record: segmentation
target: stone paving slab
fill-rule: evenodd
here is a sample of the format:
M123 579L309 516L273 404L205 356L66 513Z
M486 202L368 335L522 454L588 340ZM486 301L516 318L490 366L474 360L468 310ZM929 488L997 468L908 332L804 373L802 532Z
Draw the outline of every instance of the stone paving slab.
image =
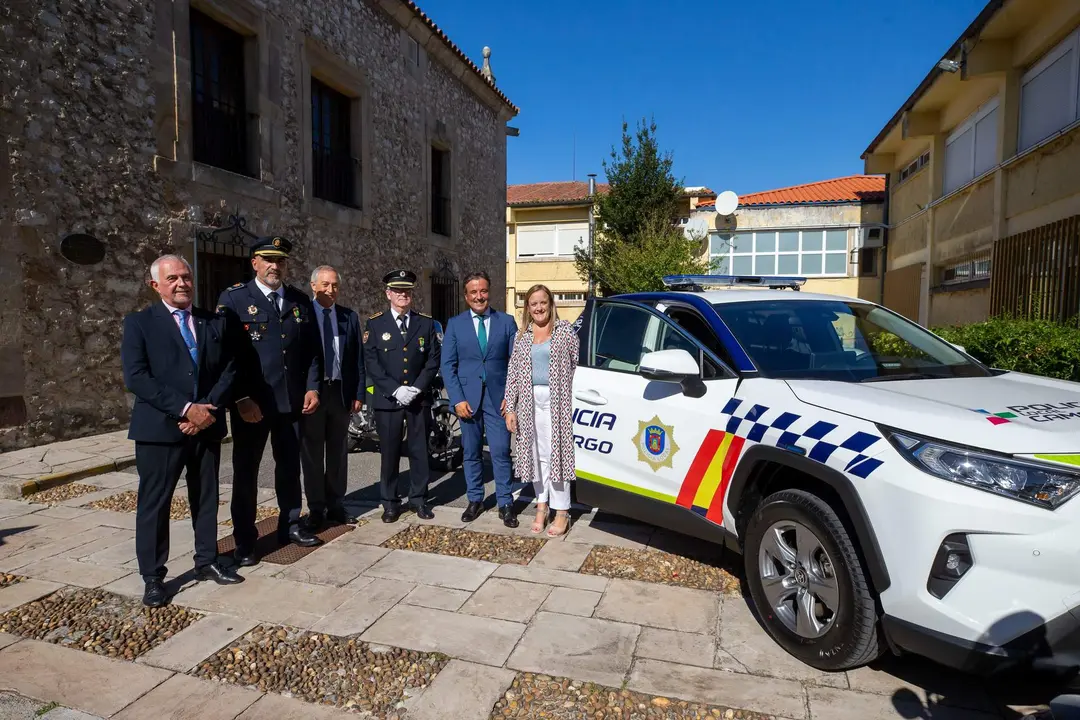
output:
M401 600L402 603L435 609L450 611L457 611L471 596L471 592L418 584L406 597Z
M515 676L514 672L466 662L452 659L439 673L429 687L417 699L405 702L410 720L486 720L490 717L493 706L511 684Z
M561 587L554 587L540 609L544 611L586 617L592 616L597 605L602 597L601 593L592 591Z
M425 584L462 590L475 591L500 566L489 562L456 557L402 550L394 550L364 572L367 576L397 579L418 584Z
M718 620L720 599L716 593L651 583L618 579L613 579L595 612L595 617L692 633L709 633L713 631Z
M39 641L26 640L0 651L0 675L5 685L31 697L46 699L106 717L113 715L169 678L173 673L159 669L104 657Z
M373 579L351 598L312 625L312 631L333 635L344 636L360 634L399 602L415 588L414 584L397 580L379 578Z
M687 633L648 627L643 627L634 652L635 657L675 662L708 668L713 666L716 644L713 638L703 634Z
M32 579L26 579L21 582L0 589L0 613L5 613L23 604L37 600L63 587L61 583Z
M112 536L118 532L115 528L102 527L101 526L82 529L70 528L70 535L61 529L49 527L42 535L20 551L0 559L0 571L10 572L30 564L55 556L104 537Z
M211 682L183 675L174 675L116 715L114 720L151 720L157 718L167 718L181 720L231 720L251 706L262 696L260 692L228 684Z
M739 708L794 719L807 718L806 697L802 685L794 681L732 673L655 660L636 660L627 685L631 690L693 701ZM832 719L829 714L817 716Z
M113 549L122 546L134 553L134 530L126 530L116 529L114 533L102 538L61 553L56 557L62 557L104 565L115 566L120 566L129 559L132 555L121 555ZM116 560L110 563L109 559ZM105 560L99 561L99 557Z
M591 681L619 688L632 664L632 653L640 630L639 626L603 620L540 612L530 625L523 638L506 663L507 667L518 670Z
M887 672L877 667L866 666L846 672L850 689L861 692L891 696L901 693L913 693L918 699L936 704L970 709L985 712L995 712L996 705L987 692L971 678L921 659L893 659L885 658L874 665L891 667L894 672Z
M23 638L17 635L6 633L0 633L0 650L21 641Z
M636 549L644 549L648 544L655 530L653 526L629 522L624 523L599 520L594 517L590 522L576 522L565 538L566 542L593 545L598 544Z
M486 581L469 599L461 608L460 612L472 615L527 623L546 599L553 587L538 584L495 578Z
M587 543L565 542L547 542L530 561L529 566L540 568L573 572L577 572L581 567L593 546Z
M29 514L35 512L35 508L22 501L10 499L0 499L0 518L16 517ZM0 459L4 456L0 454Z
M105 720L99 716L68 708L57 707L41 716L39 720Z
M338 586L346 585L389 553L390 551L383 548L363 546L346 546L338 544L330 544L302 558L277 574L276 577L300 582Z
M209 583L198 584L208 589L203 593L194 593L185 599L187 604L200 609L277 624L284 624L296 611L324 617L356 594L352 590L249 575L242 584L229 586L220 586Z
M847 675L843 673L828 673L806 665L780 647L758 623L750 609L742 598L728 598L723 602L719 626L719 649L717 653L715 666L725 670L806 682L846 689L848 685Z
M609 579L599 576L585 575L563 571L528 566L510 565L501 565L492 573L493 577L509 579L597 592L603 592L608 587Z
M235 720L356 720L357 714L332 707L314 704L276 694L265 694Z
M400 521L393 523L382 523L377 515L364 525L356 528L353 532L347 533L334 542L372 545L380 545L393 536L409 527L408 523Z
M498 667L504 664L526 628L523 624L502 620L484 618L421 607L399 604L386 613L359 638L363 641L427 652L440 652L454 658Z
M88 514L79 517L83 522L112 527L125 529L133 531L136 529L136 514L110 510L94 509L90 509Z
M96 588L113 582L131 573L129 570L102 566L86 563L64 558L51 558L23 567L21 573L33 578L86 588Z
M198 663L215 653L223 647L256 627L257 621L224 615L211 614L202 618L137 659L136 662L180 673L185 673L196 667Z
M820 687L808 687L810 718L829 718L833 720L893 720L897 718L931 718L935 720L991 720L1000 718L999 713L990 714L932 703L925 704L913 695L902 695L894 697Z
M90 508L59 506L44 506L35 513L43 516L55 518L62 520L68 520L92 513L94 510Z

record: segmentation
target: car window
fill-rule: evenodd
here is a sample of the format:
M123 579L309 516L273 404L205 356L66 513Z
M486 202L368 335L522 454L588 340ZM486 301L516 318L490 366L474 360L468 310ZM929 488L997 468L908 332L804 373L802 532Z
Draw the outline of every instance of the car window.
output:
M592 367L629 372L638 372L641 359L645 354L658 350L679 349L687 351L696 359L700 357L700 351L693 339L682 333L671 322L666 322L642 308L615 304L599 304L593 316L593 352L589 363ZM706 358L704 372L705 379L724 375L721 368Z
M823 379L864 382L882 380L988 376L991 372L916 324L875 305L837 300L783 300L719 303L713 306L761 372L768 377Z

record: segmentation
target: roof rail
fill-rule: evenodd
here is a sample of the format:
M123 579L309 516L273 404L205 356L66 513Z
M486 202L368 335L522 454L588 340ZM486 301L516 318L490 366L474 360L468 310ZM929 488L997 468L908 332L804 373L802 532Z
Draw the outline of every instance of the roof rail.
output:
M791 289L798 292L806 281L806 277L788 276L756 276L734 275L671 275L663 277L664 286L674 290L685 290L695 292L702 292L705 288L718 287L750 286L765 287L772 289Z

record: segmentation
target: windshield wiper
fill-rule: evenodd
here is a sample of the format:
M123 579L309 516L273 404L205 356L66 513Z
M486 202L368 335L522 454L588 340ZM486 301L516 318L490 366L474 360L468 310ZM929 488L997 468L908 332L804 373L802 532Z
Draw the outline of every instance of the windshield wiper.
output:
M907 373L886 375L882 375L865 378L859 381L861 383L891 381L896 380L940 379L946 379L945 376L937 375L933 375L925 373L911 372L913 373Z

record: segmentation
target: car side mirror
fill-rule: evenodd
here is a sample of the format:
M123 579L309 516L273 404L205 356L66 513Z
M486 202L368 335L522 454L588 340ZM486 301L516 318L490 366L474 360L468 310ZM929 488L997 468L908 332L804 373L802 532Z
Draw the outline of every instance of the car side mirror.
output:
M700 365L689 352L683 349L670 349L650 352L643 356L639 364L639 372L642 376L651 381L674 383L679 383L682 387L684 394L694 397L700 397L704 394L705 388L700 376Z
M953 347L961 352L966 354L966 350L964 346L958 344L952 343L951 343Z

